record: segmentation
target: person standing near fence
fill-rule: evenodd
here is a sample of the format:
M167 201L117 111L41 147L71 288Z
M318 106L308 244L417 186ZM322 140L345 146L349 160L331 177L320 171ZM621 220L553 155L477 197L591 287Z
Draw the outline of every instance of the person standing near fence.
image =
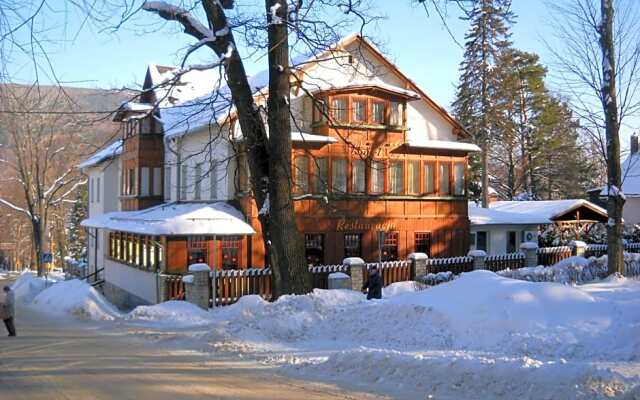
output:
M0 306L1 315L10 337L15 337L16 335L15 327L14 323L15 311L15 297L14 293L8 285L3 288L5 296L4 295L4 300Z
M382 299L382 289L383 285L382 278L379 273L377 266L373 265L369 271L369 275L367 281L363 284L362 290L368 289L367 298L368 300L373 299Z

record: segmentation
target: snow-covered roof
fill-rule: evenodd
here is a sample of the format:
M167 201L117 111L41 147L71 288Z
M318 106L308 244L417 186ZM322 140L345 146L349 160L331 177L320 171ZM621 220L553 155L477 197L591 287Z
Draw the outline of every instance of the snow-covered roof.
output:
M336 85L329 81L323 80L311 80L311 82L304 82L303 84L310 93L314 93L327 90L348 89L376 88L388 92L393 93L416 100L420 98L420 95L414 91L398 86L389 84L378 80L365 81L365 80L360 79L350 81L344 84Z
M640 153L633 154L630 154L621 166L622 174L622 191L626 197L640 197ZM608 195L607 190L607 186L605 186L600 189L600 196L606 197Z
M241 212L225 202L207 203L172 203L164 204L138 211L123 211L107 213L84 220L81 225L85 227L97 228L149 235L251 235L255 233L252 227L244 221L244 217Z
M482 150L476 145L471 143L459 142L455 141L433 140L410 140L404 143L410 147L429 149L456 150L468 152L478 152Z
M148 68L151 84L157 100L161 108L183 103L200 97L209 95L222 85L223 80L220 75L220 68L198 69L184 69L174 66L165 66L150 64Z
M118 156L122 153L122 141L123 140L119 139L103 149L98 151L85 160L78 164L78 168L82 169L94 166L99 164L103 162L114 158Z
M586 207L606 218L607 214L606 210L584 199L568 199L566 200L526 201L497 201L490 203L487 209L478 206L474 203L469 203L469 218L472 225L499 225L520 224L535 225L551 223L559 217L580 207Z

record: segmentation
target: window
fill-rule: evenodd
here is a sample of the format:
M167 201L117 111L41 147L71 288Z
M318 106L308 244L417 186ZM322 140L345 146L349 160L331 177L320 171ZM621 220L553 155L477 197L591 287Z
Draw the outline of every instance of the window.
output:
M447 163L439 163L439 193L444 195L450 194L450 165Z
M480 231L476 232L476 250L480 250L487 251L488 249L488 233L485 231Z
M400 160L393 160L390 164L390 185L391 193L396 194L404 194L404 162Z
M416 232L415 235L415 252L425 253L430 257L431 237L431 232Z
M362 257L362 234L356 233L345 233L344 236L344 258L353 257Z
M218 185L217 166L215 162L211 162L210 167L210 199L213 200L217 199Z
M517 232L515 231L508 231L507 234L507 250L506 248L507 253L511 253L516 252L517 246Z
M326 158L316 158L314 164L315 171L314 178L314 188L316 193L326 193L328 189L328 162Z
M390 125L393 126L399 126L403 125L403 104L398 102L391 102L390 105Z
M149 196L150 192L150 169L147 167L142 167L141 170L141 196Z
M423 176L424 182L424 193L434 193L435 191L434 176L435 178L434 170L435 168L433 163L424 163L424 172Z
M308 265L320 265L324 263L324 234L305 234L305 254Z
M182 164L184 165L181 165L180 178L180 200L186 200L187 198L187 174L188 170L186 164Z
M197 163L195 167L195 173L194 171L195 176L194 187L194 199L196 200L200 200L201 198L201 193L202 171L202 163Z
M89 198L91 203L95 202L94 201L94 178L90 178L89 185Z
M130 195L135 195L138 193L137 188L137 169L133 168L129 169L129 189L127 194Z
M455 163L454 166L454 195L465 195L465 167L463 163Z
M375 124L379 124L383 125L385 122L385 104L382 102L373 102L372 105L372 122Z
M347 193L347 173L346 166L347 164L345 159L332 159L332 192Z
M364 193L366 188L365 185L365 160L352 160L352 192L357 193Z
M407 190L409 194L416 194L420 193L420 160L412 160L408 162L408 186Z
M162 169L160 168L153 168L153 193L151 193L155 196L161 196L162 194Z
M382 254L381 255L381 261L394 261L398 260L398 232L387 232L384 239L383 243L381 247Z
M171 166L166 166L165 169L165 174L164 179L165 177L165 184L164 189L165 195L164 193L165 200L170 201L171 197L171 178L172 170Z
M207 263L208 253L208 242L206 236L189 236L187 239L187 245L188 265L199 263Z
M307 193L309 189L308 160L308 156L298 156L295 160L295 172L294 170L295 178L295 190L302 193Z
M99 176L96 181L96 190L95 194L96 196L96 202L100 202L101 194L101 179Z
M313 99L313 122L317 123L326 121L327 109L327 105L325 100L317 99L315 99L315 102Z
M347 98L333 98L331 103L332 107L332 117L335 122L348 122L347 115Z
M360 99L353 99L352 102L352 122L362 123L366 121L366 107L367 103L366 100Z
M385 186L384 185L385 169L383 161L372 161L371 166L371 175L372 187L371 189L373 193L384 193Z
M239 256L241 245L241 238L237 236L229 236L231 237L226 237L221 240L221 252L222 260L221 265L224 270L235 269L239 269Z

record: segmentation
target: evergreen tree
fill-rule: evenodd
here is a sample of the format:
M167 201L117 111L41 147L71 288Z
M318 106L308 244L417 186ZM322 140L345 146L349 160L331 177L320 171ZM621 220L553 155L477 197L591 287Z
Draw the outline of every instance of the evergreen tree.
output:
M87 216L87 195L86 184L77 190L77 195L70 214L67 233L68 241L68 255L77 260L84 260L86 257L87 241L86 235L80 224Z
M488 159L491 146L495 139L495 130L500 124L500 114L496 102L492 100L500 90L500 85L502 78L502 71L497 67L500 59L511 44L509 40L509 26L513 19L513 15L510 11L510 0L475 0L473 7L465 18L470 21L471 27L465 38L465 49L464 58L460 66L461 76L453 106L455 115L465 128L471 132L476 142L482 148L481 159L472 158L472 170L477 178L480 171L482 184L482 205L487 207L489 183Z

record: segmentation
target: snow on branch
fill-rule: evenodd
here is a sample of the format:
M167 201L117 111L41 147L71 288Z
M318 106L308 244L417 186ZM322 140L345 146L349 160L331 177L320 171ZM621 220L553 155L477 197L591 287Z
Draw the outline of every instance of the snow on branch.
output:
M82 180L77 182L70 188L57 199L54 200L49 204L54 205L58 203L68 201L66 198L76 191L78 187L87 183L87 180Z
M73 168L70 168L57 178L55 180L49 188L44 192L43 197L47 197L52 193L56 191L59 188L65 185L68 182L65 182L66 177L73 171Z
M284 19L277 15L277 12L281 5L280 3L277 3L270 7L270 20L267 25L280 25L284 23Z
M26 215L30 218L32 217L32 214L27 210L23 208L19 207L8 201L1 198L0 199L0 204L5 206L15 211L22 213Z
M142 7L143 10L156 13L161 17L167 20L177 21L183 25L185 33L190 34L201 40L207 38L211 38L215 40L216 35L209 29L197 20L190 12L183 8L169 4L163 1L146 1Z

